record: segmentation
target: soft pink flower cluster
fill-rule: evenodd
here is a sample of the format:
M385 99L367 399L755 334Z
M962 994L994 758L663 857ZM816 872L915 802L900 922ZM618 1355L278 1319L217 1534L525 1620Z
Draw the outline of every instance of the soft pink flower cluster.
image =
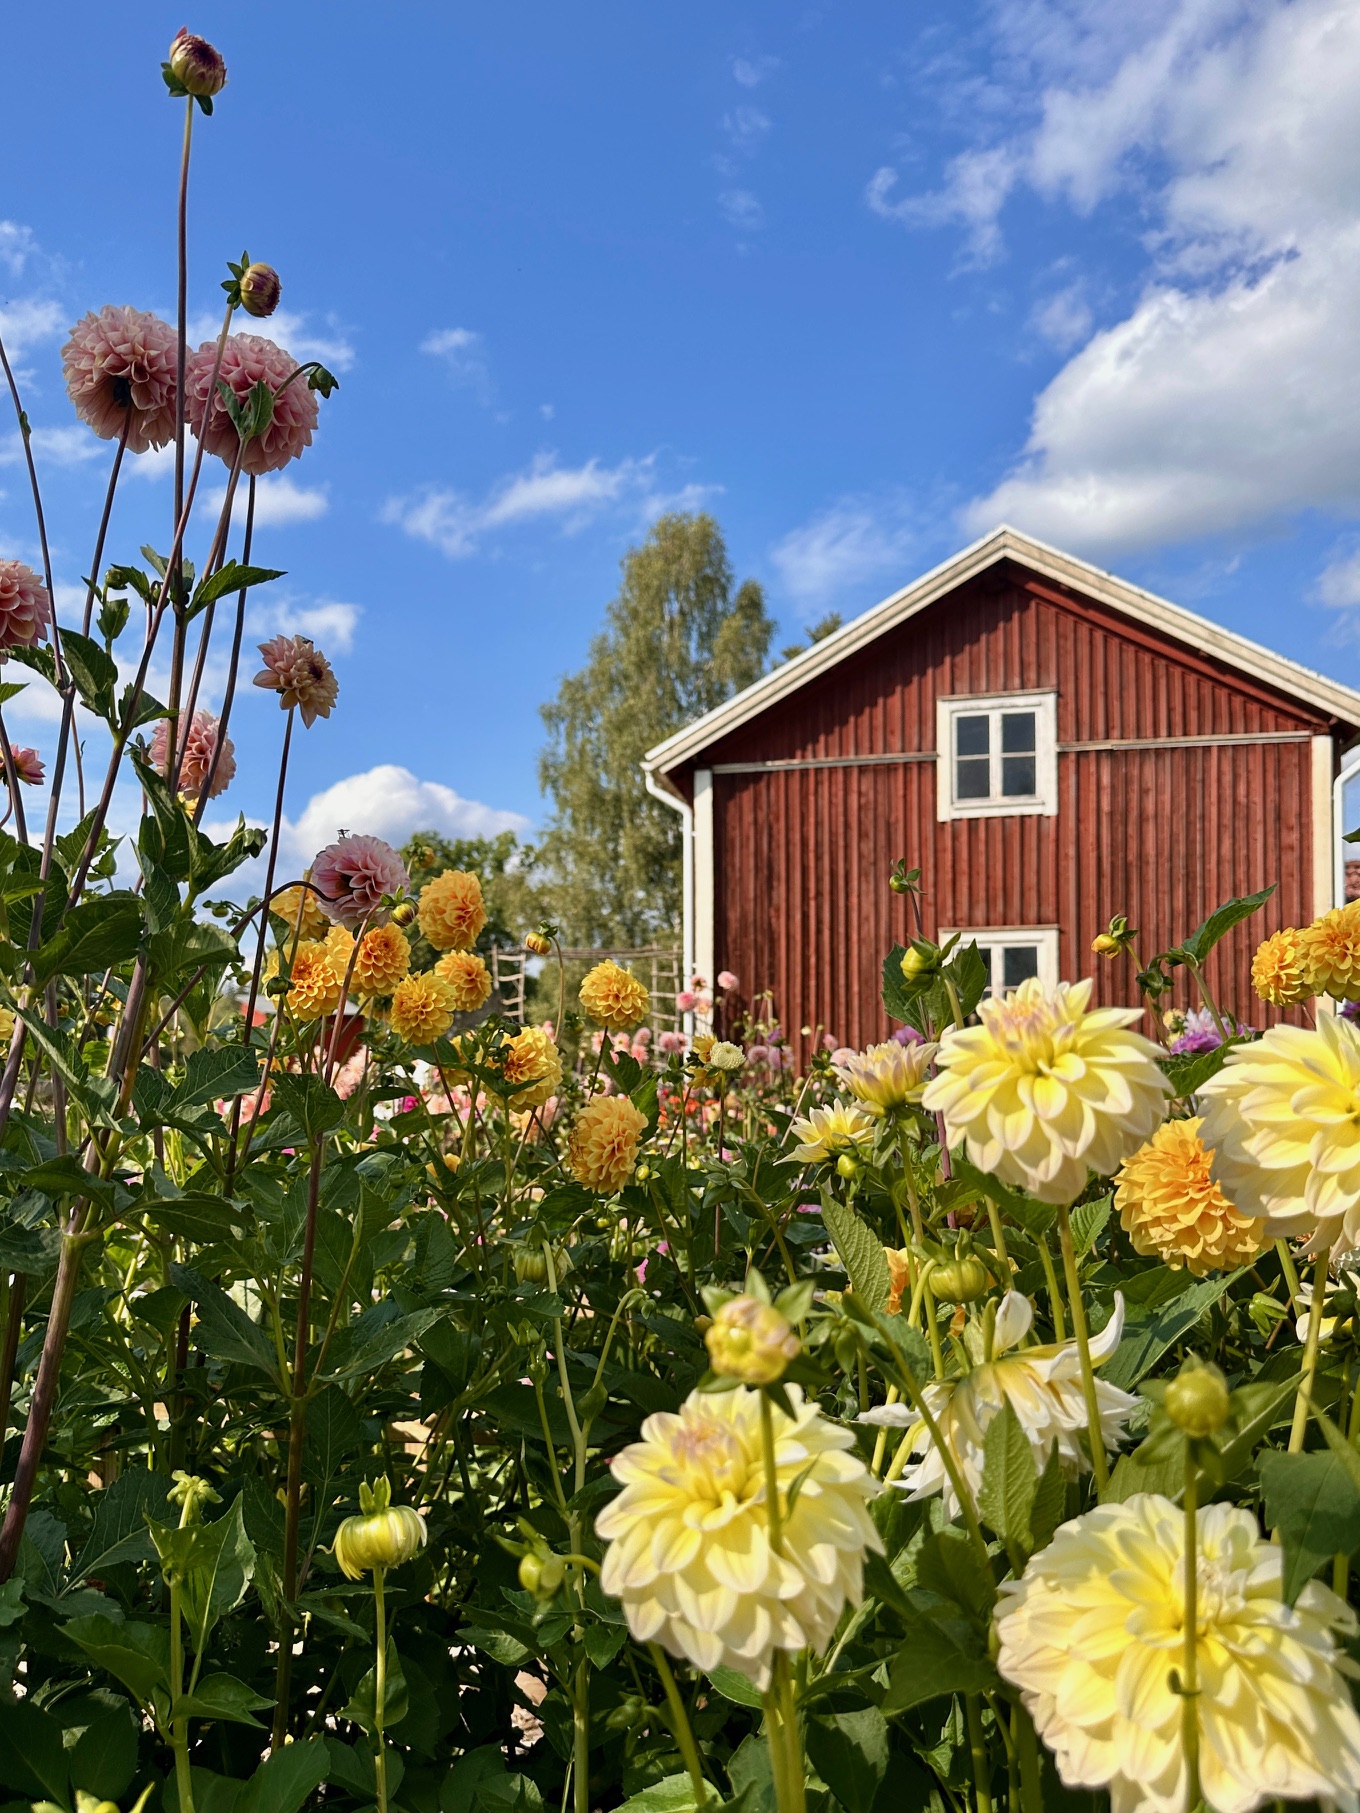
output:
M239 404L245 405L255 384L262 381L275 393L272 420L263 433L247 442L240 466L243 473L256 476L282 469L309 445L318 420L318 399L302 377L287 384L299 363L272 341L250 334L228 336L216 377L228 386ZM186 412L189 424L207 452L219 456L230 466L236 461L239 435L212 381L217 358L217 342L208 341L189 357L186 373Z
M38 576L25 564L12 560L0 560L0 663L7 659L7 651L13 647L36 645L46 635L52 616L50 596Z
M79 417L102 439L117 439L125 433L127 449L136 455L168 444L175 435L176 333L171 326L154 315L130 307L109 305L77 322L61 352L67 391Z
M236 772L233 742L229 736L223 737L221 753L214 764L219 735L219 720L204 710L197 710L188 730L179 769L178 792L186 799L199 799L212 776L207 798L216 798L228 787ZM162 720L157 726L152 739L150 754L153 766L168 779L168 720Z
M44 764L37 750L30 747L14 747L11 752L17 777L20 782L30 785L41 785L45 777ZM0 767L0 780L8 786L8 774Z
M307 637L280 634L258 647L265 666L253 681L256 686L279 691L281 706L286 709L296 706L306 727L310 728L318 716L328 717L338 695L338 683L328 661Z
M347 835L320 852L311 869L311 882L318 891L317 905L328 919L353 931L367 919L370 925L386 922L387 914L380 911L382 898L411 889L410 877L395 849L376 837Z

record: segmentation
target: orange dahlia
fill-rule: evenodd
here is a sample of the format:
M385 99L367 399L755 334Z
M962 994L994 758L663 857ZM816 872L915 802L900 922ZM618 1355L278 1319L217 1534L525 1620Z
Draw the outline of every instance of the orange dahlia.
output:
M448 869L434 878L421 890L418 913L419 928L426 939L434 948L443 951L471 949L487 921L480 880L475 873Z
M324 938L329 923L321 912L315 895L310 888L296 885L274 894L269 907L270 915L284 920L290 929L298 931L303 939L314 940Z
M289 1009L296 1019L306 1021L322 1017L335 1011L341 1002L342 974L336 972L330 952L324 943L304 939L292 955L286 999ZM278 975L280 968L280 953L276 950L271 953L266 972L267 977Z
M1185 1266L1196 1276L1213 1270L1233 1270L1252 1261L1266 1241L1263 1222L1237 1210L1212 1175L1214 1153L1200 1138L1201 1118L1166 1121L1122 1166L1116 1178L1115 1206L1119 1209L1122 1225L1139 1254L1159 1257L1174 1270Z
M568 1140L567 1165L577 1181L602 1194L613 1195L632 1178L640 1138L646 1126L646 1116L624 1096L601 1096L588 1103L577 1118Z
M431 972L407 976L394 990L388 1016L391 1030L406 1043L419 1046L430 1044L446 1032L452 1021L454 1009L448 985Z
M356 994L363 997L390 995L410 971L410 943L399 927L389 923L371 928L360 940L354 963L351 986Z
M598 1024L612 1031L628 1031L637 1026L650 1012L650 992L630 971L607 959L594 967L586 976L579 991L580 1002L587 1015Z
M455 1009L459 1012L472 1012L484 1005L491 993L491 978L484 960L473 951L453 950L443 956L435 966L434 973L446 983L453 993Z
M551 1037L539 1027L526 1027L512 1039L504 1053L501 1067L506 1084L512 1086L513 1094L498 1099L508 1100L515 1111L538 1107L556 1092L561 1080L562 1068L560 1055Z
M1278 1006L1295 1004L1311 997L1315 992L1312 968L1306 953L1303 933L1291 926L1273 934L1260 944L1253 958L1251 973L1252 987L1262 1000Z
M1310 993L1326 994L1337 1000L1360 1000L1360 900L1324 913L1299 934L1302 963L1309 973Z

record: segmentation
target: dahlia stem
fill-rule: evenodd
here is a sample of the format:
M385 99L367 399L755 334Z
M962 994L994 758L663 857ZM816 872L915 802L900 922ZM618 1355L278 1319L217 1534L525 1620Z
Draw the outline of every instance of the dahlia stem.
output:
M1020 1779L1021 1813L1043 1813L1042 1780L1039 1747L1034 1724L1026 1707L1018 1699L1014 1706L1013 1729L1019 1761Z
M662 1682L670 1715L671 1726L692 1784L696 1805L702 1808L708 1799L708 1788L703 1776L702 1763L684 1703L663 1650L654 1642L648 1645L649 1653Z
M1060 1343L1066 1340L1066 1325L1063 1307L1062 1295L1052 1257L1045 1234L1040 1233L1036 1238L1045 1275L1056 1341Z
M785 1650L776 1650L773 1657L770 1685L763 1697L767 1732L778 1813L806 1813L805 1775L795 1707L789 1655Z
M913 1157L908 1130L904 1123L899 1131L899 1147L902 1157L913 1236L918 1245L924 1242L924 1229L919 1203L919 1197L914 1172Z
M1186 1813L1195 1813L1200 1803L1198 1693L1198 1634L1197 1577L1198 1565L1197 1510L1198 1460L1195 1441L1187 1440L1185 1453L1184 1522L1183 1654L1181 1689L1182 1699L1182 1742L1186 1765Z
M772 1411L768 1392L760 1390L761 1440L766 1492L768 1541L771 1551L777 1556L783 1556L782 1526L783 1522L782 1507L778 1477Z
M199 825L211 794L226 737L235 694L248 592L248 588L243 586L238 593L232 648L212 759L207 777L195 807L194 824ZM248 484L247 509L241 558L243 565L249 566L251 560L256 499L256 476L250 475Z
M373 1573L376 1648L375 1665L375 1782L378 1813L387 1813L388 1802L387 1762L385 1744L385 1719L387 1644L385 1601L385 1569L375 1566Z
M1068 1207L1060 1204L1057 1210L1058 1227L1074 1335L1078 1351L1083 1389L1088 1421L1088 1438L1093 1472L1098 1494L1103 1493L1108 1483L1108 1473L1094 1372L1090 1356L1089 1337L1081 1290Z
M1006 1281L1009 1285L1012 1270L1008 1254L999 1208L995 1202L988 1198L987 1207L996 1255L1006 1275Z
M589 1660L584 1658L576 1671L573 1695L573 1799L574 1813L590 1813L589 1756L590 1728L589 1693Z
M1283 1238L1279 1238L1274 1243L1292 1308L1296 1317L1303 1313L1300 1298L1300 1280L1287 1244Z
M1302 1452L1310 1407L1312 1389L1316 1373L1321 1326L1325 1304L1329 1257L1326 1251L1316 1259L1301 1374L1297 1389L1288 1452Z
M980 1696L976 1693L967 1693L964 1697L969 1743L971 1769L974 1783L976 1813L992 1813L992 1801L990 1791L990 1766L982 1724Z

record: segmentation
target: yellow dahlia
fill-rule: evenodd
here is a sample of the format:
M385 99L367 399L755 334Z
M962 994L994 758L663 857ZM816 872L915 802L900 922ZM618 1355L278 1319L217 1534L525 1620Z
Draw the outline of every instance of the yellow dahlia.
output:
M1265 1001L1278 1006L1295 1004L1311 997L1315 992L1311 965L1306 955L1302 934L1292 926L1271 935L1258 946L1251 966L1251 981L1256 994Z
M1183 1656L1184 1518L1179 1506L1149 1493L1098 1508L1060 1527L1051 1544L1030 1561L1022 1578L1003 1581L995 1619L999 1673L1016 1685L1068 1788L1109 1789L1112 1813L1185 1813L1187 1786L1181 1727L1183 1701L1170 1684ZM1282 1548L1262 1540L1251 1512L1218 1503L1198 1513L1196 1555L1201 1789L1205 1803L1219 1813L1249 1813L1279 1797L1355 1809L1360 1788L1360 1726L1344 1676L1355 1673L1332 1633L1354 1634L1357 1619L1345 1603L1317 1580L1305 1586L1292 1610L1281 1598Z
M453 992L456 1012L472 1012L484 1005L491 993L491 978L484 960L473 951L451 951L442 957L435 966L435 974L441 978Z
M880 1117L920 1100L937 1048L935 1044L902 1045L893 1040L870 1047L836 1066L837 1075L868 1114Z
M1360 900L1326 912L1298 934L1301 964L1308 973L1311 993L1326 994L1337 1000L1360 1000Z
M1115 1206L1137 1253L1161 1258L1174 1270L1184 1266L1197 1276L1213 1270L1232 1270L1251 1262L1266 1242L1263 1222L1236 1210L1212 1175L1213 1152L1200 1139L1201 1118L1166 1121L1140 1150L1125 1161L1116 1178Z
M642 1022L650 1011L650 992L630 971L607 959L593 967L581 984L579 998L584 1011L595 1023L613 1031L629 1031Z
M832 1636L845 1606L862 1601L864 1555L884 1551L866 1504L879 1488L852 1449L853 1437L804 1400L800 1386L789 1385L792 1419L772 1404L776 1474L783 1508L782 1555L773 1554L769 1541L759 1393L745 1389L690 1394L678 1414L654 1413L642 1425L642 1440L625 1448L610 1464L624 1491L597 1517L596 1532L609 1543L601 1574L601 1589L620 1599L631 1633L638 1642L654 1641L706 1671L726 1665L766 1688L775 1650L823 1649Z
M1092 980L1047 989L1033 977L1009 995L981 1003L981 1026L949 1030L940 1041L938 1073L922 1093L923 1106L943 1114L950 1143L965 1138L969 1160L978 1168L1052 1203L1070 1203L1080 1194L1091 1171L1107 1176L1152 1133L1162 1116L1169 1086L1157 1062L1159 1047L1130 1028L1141 1010L1116 1008L1088 1010Z
M799 1142L794 1149L794 1156L805 1161L830 1161L844 1154L858 1152L871 1145L875 1132L875 1122L857 1106L838 1100L829 1107L814 1107L807 1116L793 1120L790 1131Z
M508 1085L526 1085L504 1098L516 1112L541 1106L557 1091L562 1075L561 1057L553 1040L542 1028L526 1027L510 1041L500 1068Z
M335 925L330 927L323 941L338 979L343 983L349 969L355 943L353 935L343 925Z
M476 873L448 870L433 878L421 891L418 910L419 929L431 946L441 951L471 949L487 922L480 880Z
M633 1176L639 1142L648 1118L625 1096L598 1096L583 1107L570 1132L567 1149L567 1166L576 1180L591 1189L612 1196Z
M1213 1173L1240 1211L1265 1219L1267 1237L1308 1238L1313 1252L1335 1245L1342 1251L1360 1245L1360 1030L1339 1015L1320 1014L1316 1029L1277 1025L1259 1040L1233 1048L1221 1070L1199 1091L1206 1106L1200 1137L1214 1152Z
M323 939L329 923L317 905L317 895L308 887L294 886L272 896L269 908L270 915L283 919L291 929L299 932L301 938L309 940Z
M388 1016L390 1028L405 1043L420 1046L431 1044L447 1031L452 1021L454 1010L449 987L432 971L408 976L394 989Z
M720 1376L736 1379L747 1385L772 1384L782 1377L789 1363L801 1353L801 1342L786 1318L774 1305L750 1295L738 1295L721 1304L704 1336L713 1371Z
M297 1020L308 1021L333 1013L340 1004L342 988L341 977L335 970L330 952L324 943L304 939L292 954L286 999L289 1010ZM270 953L265 972L266 981L279 974L282 954L276 950Z
M398 926L391 923L371 928L360 940L352 974L351 985L356 995L363 996L389 996L410 971L410 942Z
M1089 1429L1076 1341L1019 1349L1033 1325L1033 1307L1027 1298L1012 1290L1001 1301L995 1321L991 1359L960 1377L926 1385L925 1402L975 1499L983 1481L985 1431L1008 1400L1031 1446L1041 1472L1055 1443L1063 1470L1070 1478L1089 1468L1089 1458L1077 1438ZM957 1516L960 1506L932 1434L910 1405L884 1405L860 1414L858 1420L875 1426L907 1429L915 1459L902 1470L900 1486L915 1501L943 1491L947 1514ZM1139 1399L1099 1379L1095 1381L1102 1443L1106 1451L1116 1448ZM1092 1363L1097 1365L1115 1352L1123 1335L1124 1302L1117 1292L1114 1311L1104 1329L1089 1342Z

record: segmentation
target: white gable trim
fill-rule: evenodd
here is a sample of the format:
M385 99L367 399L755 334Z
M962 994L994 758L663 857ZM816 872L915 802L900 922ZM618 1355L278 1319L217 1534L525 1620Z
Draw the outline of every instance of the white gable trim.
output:
M1087 563L1004 525L756 682L724 704L646 752L644 769L662 776L935 602L940 597L1004 559L1013 558L1041 576L1076 589L1119 612L1351 725L1360 726L1360 694L1221 626Z

